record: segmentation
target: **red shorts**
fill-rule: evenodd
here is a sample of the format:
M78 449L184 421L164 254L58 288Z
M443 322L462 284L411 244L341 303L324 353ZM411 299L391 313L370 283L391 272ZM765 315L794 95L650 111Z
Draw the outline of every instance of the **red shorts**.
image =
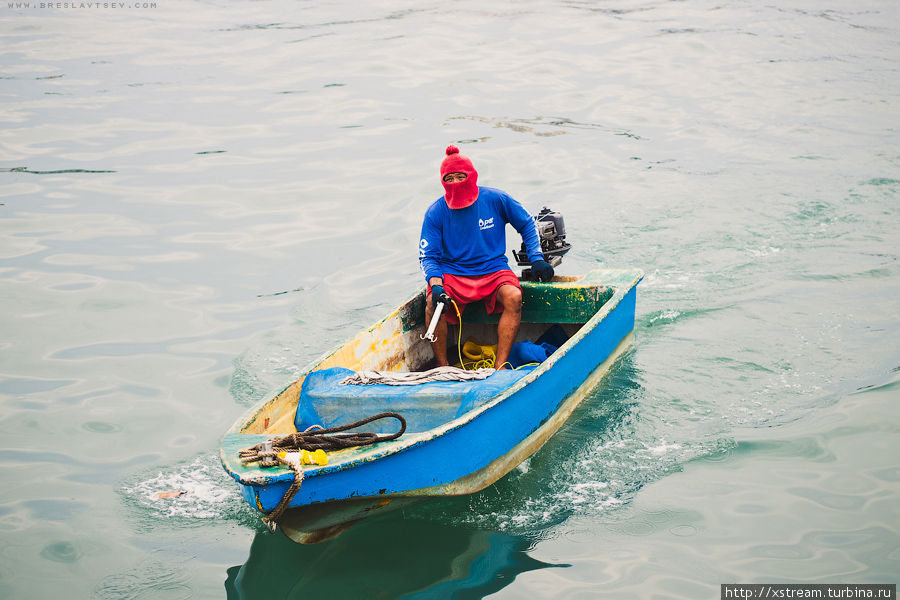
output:
M484 299L487 314L502 312L502 306L498 307L496 300L497 296L496 292L503 285L512 285L520 289L521 287L517 277L511 270L507 269L485 275L472 277L443 274L443 282L446 293L455 301L461 315L467 304ZM458 324L456 311L452 306L444 308L443 316L449 323ZM431 295L431 286L428 286L427 296Z

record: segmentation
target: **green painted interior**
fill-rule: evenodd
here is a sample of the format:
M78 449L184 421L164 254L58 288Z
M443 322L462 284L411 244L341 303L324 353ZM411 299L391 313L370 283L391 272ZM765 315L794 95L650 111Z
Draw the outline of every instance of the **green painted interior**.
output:
M594 285L574 286L560 286L527 282L523 282L523 306L522 321L537 323L585 323L614 295L614 288ZM404 333L425 324L425 302L424 295L417 295L400 310L400 316ZM467 323L498 323L499 314L487 315L483 300L467 306L464 313L464 318Z
M613 296L614 290L610 288L591 286L565 287L525 282L521 285L523 289L523 298L522 321L528 323L585 323ZM479 301L467 307L464 316L466 323L498 323L500 314L488 315L483 302Z

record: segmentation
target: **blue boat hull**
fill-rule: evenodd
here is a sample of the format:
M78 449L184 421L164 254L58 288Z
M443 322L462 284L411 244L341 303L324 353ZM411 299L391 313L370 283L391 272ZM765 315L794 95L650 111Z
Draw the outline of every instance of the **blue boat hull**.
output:
M307 470L302 485L288 506L297 507L357 499L371 499L373 506L386 506L390 498L440 496L471 493L490 485L533 453L561 426L587 393L595 386L630 342L635 319L636 285L642 274L633 271L629 287L622 286L584 326L540 367L521 379L494 400L443 426L430 431L404 435L405 443L385 443L386 448L372 451L356 460ZM287 471L248 482L248 475L231 472L241 485L242 494L251 505L264 512L270 511L278 505L293 480L293 473ZM231 473L225 454L234 451L235 442L227 436L223 446L223 462ZM244 446L253 445L257 436L250 435L241 440Z

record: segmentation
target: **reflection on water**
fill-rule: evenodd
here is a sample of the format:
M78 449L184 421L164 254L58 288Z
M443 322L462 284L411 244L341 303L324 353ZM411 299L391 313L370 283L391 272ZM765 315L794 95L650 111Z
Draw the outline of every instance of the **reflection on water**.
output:
M520 573L544 568L569 566L542 562L529 556L528 551L532 544L529 538L486 530L405 519L398 514L359 523L336 539L313 546L297 545L281 534L256 533L247 562L229 569L225 584L228 600L264 598L298 599L319 597L334 598L480 598L496 592L513 582Z

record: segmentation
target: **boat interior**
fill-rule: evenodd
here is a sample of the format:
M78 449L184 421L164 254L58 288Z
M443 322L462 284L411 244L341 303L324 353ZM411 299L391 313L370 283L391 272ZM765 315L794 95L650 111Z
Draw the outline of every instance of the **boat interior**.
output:
M241 429L241 433L285 434L304 430L311 426L335 427L384 411L397 411L406 419L408 432L424 431L457 418L488 401L536 368L537 363L514 365L517 369L498 371L486 379L456 382L437 382L408 386L386 385L346 385L341 382L354 372L371 371L418 372L436 367L431 342L422 338L429 324L425 322L425 294L422 290L381 321L323 358L305 374L260 409ZM538 285L523 282L523 303L522 320L516 342L547 349L545 358L579 330L613 295L613 289L599 286L562 285L558 286ZM496 329L499 315L488 315L481 301L465 307L459 327L451 324L448 329L448 358L452 364L461 358L467 370L488 365L477 362L480 354L489 355L497 341ZM366 430L381 433L396 431L397 421L386 420L381 427L376 423L366 424Z

